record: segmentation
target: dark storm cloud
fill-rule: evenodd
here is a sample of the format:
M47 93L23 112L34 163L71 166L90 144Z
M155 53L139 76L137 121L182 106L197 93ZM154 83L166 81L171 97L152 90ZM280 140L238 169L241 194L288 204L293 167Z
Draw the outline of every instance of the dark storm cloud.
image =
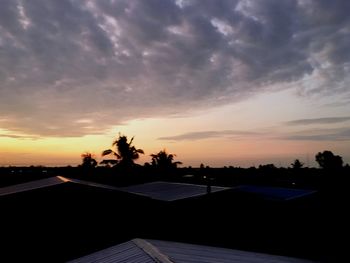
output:
M158 138L158 140L178 141L185 140L198 140L214 138L231 138L235 137L248 136L256 135L259 133L247 131L222 130L224 131L208 131L192 132L186 133L179 135L174 136L162 137Z
M75 0L35 0L31 1L15 0L2 0L0 11L0 128L16 132L46 136L78 136L103 132L110 127L134 118L161 116L233 102L269 89L272 85L296 83L300 84L301 94L336 94L349 92L350 74L350 32L349 1L275 0L258 1L242 0L203 1L195 0L171 1L162 0L136 1L122 0L81 1Z
M287 122L287 125L302 125L321 124L331 124L345 122L350 120L350 117L328 117L326 118L321 118L307 119L303 119L295 120Z

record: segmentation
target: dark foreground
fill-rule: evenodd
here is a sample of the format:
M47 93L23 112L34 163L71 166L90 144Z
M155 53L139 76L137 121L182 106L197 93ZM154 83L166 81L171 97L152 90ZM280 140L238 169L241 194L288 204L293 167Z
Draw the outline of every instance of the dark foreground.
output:
M222 247L303 258L324 262L346 262L346 253L341 244L346 230L342 211L346 209L345 194L320 188L317 193L307 197L289 201L267 200L229 190L200 197L170 202L157 201L131 194L88 186L79 186L72 184L64 184L0 197L1 213L1 262L17 262L24 259L28 262L63 262L135 238L166 240Z

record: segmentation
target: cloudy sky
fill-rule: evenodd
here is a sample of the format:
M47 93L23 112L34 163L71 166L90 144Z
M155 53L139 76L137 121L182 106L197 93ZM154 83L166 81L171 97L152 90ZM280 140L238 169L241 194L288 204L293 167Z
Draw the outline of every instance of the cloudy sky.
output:
M244 0L105 0L98 1L62 0L2 0L0 11L0 165L31 164L59 165L80 163L80 153L87 151L93 152L100 161L100 152L109 147L118 132L135 137L135 145L145 150L146 156L141 159L141 163L149 160L149 155L164 148L173 153L186 165L198 166L202 162L211 166L232 165L247 166L273 162L277 165L289 165L295 158L299 158L311 166L318 151L331 150L350 163L350 15L350 0L266 0L262 1Z

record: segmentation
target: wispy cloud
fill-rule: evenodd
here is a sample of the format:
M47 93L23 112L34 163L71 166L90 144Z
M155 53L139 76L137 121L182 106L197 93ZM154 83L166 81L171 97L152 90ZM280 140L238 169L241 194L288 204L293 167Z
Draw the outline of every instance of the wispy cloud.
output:
M337 129L315 130L306 131L300 132L295 133L282 136L281 139L289 140L302 141L350 141L350 128L339 128Z
M196 0L186 1L142 0L91 1L53 0L23 1L3 0L0 6L0 119L5 118L0 127L13 131L48 136L81 136L87 134L100 133L113 126L135 118L156 117L198 109L238 101L269 89L271 85L280 86L297 82L305 88L305 93L342 94L349 92L350 74L349 21L350 0L293 1L257 1L235 0L209 1ZM306 77L307 85L302 85Z
M306 141L350 141L350 127L341 128L323 129L312 129L296 131L292 132L285 130L278 130L271 128L263 128L261 132L244 131L229 130L215 131L206 131L190 132L173 136L160 137L158 140L178 141L192 141L209 139L216 138L241 139L252 139L259 138L263 140L283 140Z
M350 117L325 117L327 118L322 118L306 119L302 119L290 121L285 124L289 125L302 125L321 124L331 124L345 122L350 121Z
M214 138L225 138L230 137L228 138L236 137L240 137L256 135L260 134L256 132L245 131L225 130L221 130L223 131L207 131L191 132L173 136L160 137L158 140L180 141L183 140L200 140Z
M5 138L21 139L30 139L35 140L40 138L41 137L35 136L28 136L24 135L8 134L0 134L0 137Z

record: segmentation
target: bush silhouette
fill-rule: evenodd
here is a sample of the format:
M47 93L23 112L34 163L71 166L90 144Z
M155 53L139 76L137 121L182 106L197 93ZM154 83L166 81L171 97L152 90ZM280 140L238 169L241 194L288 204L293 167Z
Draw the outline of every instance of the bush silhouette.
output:
M343 162L342 157L337 155L335 155L330 151L324 151L321 153L320 151L315 157L315 159L318 163L320 167L326 170L334 170L342 168Z

